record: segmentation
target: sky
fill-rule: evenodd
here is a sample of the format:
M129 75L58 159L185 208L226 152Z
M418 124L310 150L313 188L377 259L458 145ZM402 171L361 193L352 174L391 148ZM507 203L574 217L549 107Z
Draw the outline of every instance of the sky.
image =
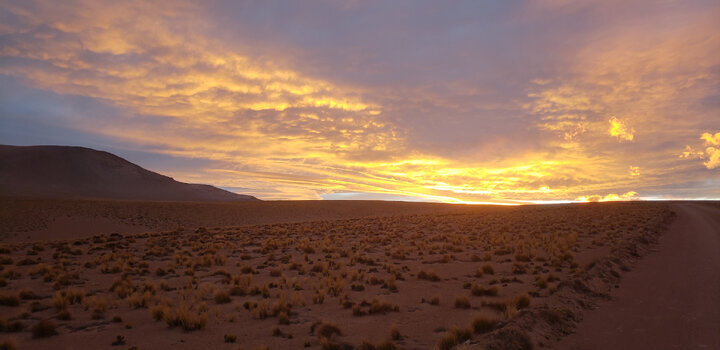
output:
M720 199L720 2L716 0L600 1L547 0L521 1L211 1L0 0L0 143L18 145L52 144L82 146L109 151L144 167L185 182L205 183L268 200L323 199L376 199L508 204L647 199Z

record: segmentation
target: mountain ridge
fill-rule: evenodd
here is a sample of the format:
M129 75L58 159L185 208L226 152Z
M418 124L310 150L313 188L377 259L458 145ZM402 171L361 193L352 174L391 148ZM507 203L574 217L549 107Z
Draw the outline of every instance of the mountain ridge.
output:
M23 197L44 197L146 200L173 201L253 201L258 199L252 196L233 193L210 185L185 183L177 181L170 177L151 171L109 152L76 146L55 146L51 145L27 146L0 145L0 195Z

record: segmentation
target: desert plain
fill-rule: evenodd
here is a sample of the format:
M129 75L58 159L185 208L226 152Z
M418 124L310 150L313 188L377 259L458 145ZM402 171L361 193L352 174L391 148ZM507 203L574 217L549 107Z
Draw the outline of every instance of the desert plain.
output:
M92 348L143 349L161 348L294 349L425 349L476 348L480 349L601 348L607 336L627 337L621 347L639 336L631 329L617 331L622 322L641 322L646 339L663 339L665 345L718 347L718 297L717 248L720 207L717 202L624 202L515 206L494 206L364 201L308 201L217 203L3 198L0 213L0 342L5 348L86 349ZM633 320L635 302L614 313L613 308L634 297L646 302L642 313L656 321ZM686 300L674 303L676 310L652 313L670 292ZM642 265L656 256L675 267L664 271ZM675 287L672 281L684 272L694 280ZM690 256L670 254L684 248ZM671 259L691 259L681 266ZM668 320L662 316L691 318ZM662 331L670 323L676 328Z

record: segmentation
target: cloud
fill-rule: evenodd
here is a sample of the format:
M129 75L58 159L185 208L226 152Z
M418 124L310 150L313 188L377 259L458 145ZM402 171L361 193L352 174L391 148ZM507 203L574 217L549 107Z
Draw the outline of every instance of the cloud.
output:
M714 134L706 132L701 135L700 140L704 140L704 150L697 150L689 145L686 145L684 150L680 155L681 158L698 159L704 160L703 165L708 169L714 169L720 167L720 148L713 146L720 146L720 132Z
M615 136L620 140L633 141L634 137L635 130L627 126L625 122L615 117L611 117L609 120L610 126L609 132L611 136Z
M419 198L452 202L500 202L555 201L613 193L657 194L667 189L690 192L710 179L708 172L674 156L687 142L712 126L718 105L707 103L720 94L720 71L714 58L720 55L715 21L716 5L665 3L652 7L616 1L559 1L512 4L508 2L456 4L413 3L411 17L407 3L358 2L351 5L308 3L240 3L219 0L208 6L182 1L27 1L2 3L3 20L0 24L1 121L4 135L31 135L36 142L77 143L84 139L88 145L154 153L173 158L204 160L186 167L153 168L184 181L205 182L238 189L265 199L310 199L342 197L341 193L378 193L387 198ZM717 167L717 143L699 150L687 149L688 157L702 157L707 166ZM701 191L720 196L720 189ZM643 138L635 138L635 129L642 131Z
M629 172L630 176L639 176L640 174L640 168L636 166L630 166L629 168Z
M621 195L615 194L609 194L604 196L600 195L596 195L582 196L577 198L576 201L589 202L597 202L620 201L624 201L629 200L638 199L638 193L634 191L630 191Z
M706 146L720 146L720 132L719 132L714 135L711 134L706 132L701 135L700 139L705 141Z

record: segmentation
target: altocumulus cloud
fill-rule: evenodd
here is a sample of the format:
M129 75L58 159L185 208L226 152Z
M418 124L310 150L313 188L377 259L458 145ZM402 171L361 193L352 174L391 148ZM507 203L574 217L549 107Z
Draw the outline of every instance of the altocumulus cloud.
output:
M677 157L677 151L706 130L717 130L717 105L705 102L720 94L718 58L717 3L666 3L650 6L643 2L600 1L459 3L451 6L420 2L372 2L339 4L264 2L260 3L211 2L57 1L0 2L3 18L0 28L0 74L4 75L2 122L8 125L31 125L14 130L14 136L32 132L34 139L62 141L62 134L52 135L51 127L60 125L95 141L175 157L204 160L186 168L167 169L169 174L181 180L205 182L242 190L265 199L345 198L373 192L391 198L415 198L453 202L523 203L529 201L630 199L656 196L685 197L697 193L720 197L719 187L703 185L718 179L718 134L703 134L702 149L687 148L688 157L702 158L704 167ZM42 109L26 106L35 97ZM77 136L66 136L65 144L76 143Z

